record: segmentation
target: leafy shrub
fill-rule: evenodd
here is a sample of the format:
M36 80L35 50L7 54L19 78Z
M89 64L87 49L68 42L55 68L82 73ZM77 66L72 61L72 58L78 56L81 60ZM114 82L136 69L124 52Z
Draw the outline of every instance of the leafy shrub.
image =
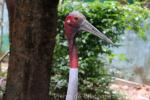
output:
M68 3L69 2L59 6L58 19L58 28L57 30L58 34L56 38L56 45L54 53L54 65L52 73L50 93L52 98L55 100L57 100L61 98L65 98L67 87L69 73L69 69L68 64L69 63L68 46L67 42L63 34L64 33L63 26L63 21L68 13L74 10L77 10L83 13L86 17L88 21L89 21L102 32L112 39L113 43L119 41L119 36L124 33L124 30L128 27L132 28L133 29L140 26L135 26L131 23L137 24L137 20L135 23L133 19L137 16L134 16L131 20L126 17L126 14L130 19L130 14L129 10L124 8L118 3L111 2L105 3L94 2L92 3L70 2ZM79 60L79 99L84 100L101 100L99 99L106 100L110 99L113 100L117 100L110 90L108 89L108 85L111 81L111 77L108 73L106 68L105 67L105 62L101 59L99 55L104 54L110 55L111 53L109 47L112 46L100 40L99 38L92 35L86 32L81 32L83 33L79 33L76 39L76 43L78 48ZM131 7L130 9L134 10L135 9ZM136 29L134 30L138 31L141 29L137 30Z

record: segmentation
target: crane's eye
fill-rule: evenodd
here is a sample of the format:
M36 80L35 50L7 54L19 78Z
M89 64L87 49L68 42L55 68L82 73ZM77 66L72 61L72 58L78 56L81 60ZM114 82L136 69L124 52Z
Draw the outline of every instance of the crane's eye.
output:
M74 17L75 20L78 20L78 17Z

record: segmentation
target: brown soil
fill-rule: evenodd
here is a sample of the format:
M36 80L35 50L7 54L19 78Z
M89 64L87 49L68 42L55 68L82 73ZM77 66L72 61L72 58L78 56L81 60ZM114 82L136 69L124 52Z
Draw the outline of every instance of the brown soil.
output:
M118 77L110 86L111 89L120 93L123 94L124 100L150 100L150 86L144 84L134 83L136 82L127 81L122 79L118 79Z

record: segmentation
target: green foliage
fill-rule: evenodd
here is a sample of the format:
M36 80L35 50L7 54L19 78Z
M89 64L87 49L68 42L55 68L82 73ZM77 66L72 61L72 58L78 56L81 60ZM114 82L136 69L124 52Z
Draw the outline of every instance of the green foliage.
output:
M107 56L110 63L112 62L112 60L116 58L121 61L127 61L128 60L125 54L110 54Z
M147 9L141 8L139 4L136 4L132 5L127 5L119 8L124 12L124 17L123 17L125 21L125 24L126 30L134 30L137 34L137 35L143 39L143 40L147 40L147 38L145 34L145 31L150 27L150 23L148 22L149 23L144 23L145 19L146 19L150 18L150 11Z
M67 42L63 34L64 33L63 26L63 21L68 13L74 10L78 10L83 13L86 17L88 21L89 21L102 32L108 36L110 38L111 38L114 43L118 41L119 41L119 36L124 33L124 30L129 28L138 32L142 31L141 30L141 24L143 20L144 19L148 17L147 11L143 12L141 11L144 9L140 8L131 6L126 7L122 7L119 3L113 2L102 3L98 2L89 3L73 2L67 2L59 7L58 18L58 26L57 30L58 34L56 38L56 45L54 53L54 65L52 73L51 83L50 93L53 99L57 100L61 98L65 98L67 87L69 72L68 74L69 71L68 62L69 64L68 46ZM99 56L99 55L104 54L111 55L107 57L113 57L109 48L112 46L102 41L98 38L88 33L84 32L81 33L79 33L76 39L78 49L79 59L79 100L117 100L117 99L108 88L108 85L111 81L111 77L108 73L106 68L105 67L105 63ZM119 55L119 58L126 61L126 57L123 55ZM130 12L130 8L131 10L133 12ZM136 18L137 16L138 20ZM143 32L142 35L143 37Z

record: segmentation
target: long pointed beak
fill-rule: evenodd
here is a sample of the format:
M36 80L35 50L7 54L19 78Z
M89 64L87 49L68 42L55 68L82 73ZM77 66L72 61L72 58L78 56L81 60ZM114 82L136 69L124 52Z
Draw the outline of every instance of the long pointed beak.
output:
M107 37L107 36L102 33L90 23L86 20L85 20L81 23L80 30L81 30L92 33L94 35L109 43L112 44L114 43Z

